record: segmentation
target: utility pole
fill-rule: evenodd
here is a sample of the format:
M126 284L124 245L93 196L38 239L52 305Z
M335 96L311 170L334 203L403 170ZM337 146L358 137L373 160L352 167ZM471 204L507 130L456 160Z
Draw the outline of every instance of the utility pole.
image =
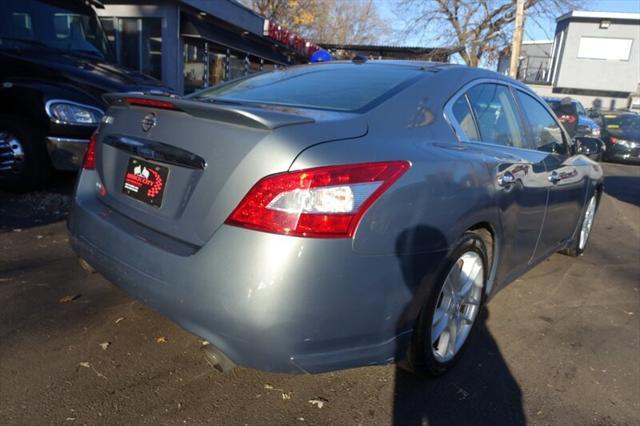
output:
M513 79L517 78L518 66L519 67L521 46L523 37L524 23L524 0L516 0L516 7L515 28L512 42L510 64L509 74Z

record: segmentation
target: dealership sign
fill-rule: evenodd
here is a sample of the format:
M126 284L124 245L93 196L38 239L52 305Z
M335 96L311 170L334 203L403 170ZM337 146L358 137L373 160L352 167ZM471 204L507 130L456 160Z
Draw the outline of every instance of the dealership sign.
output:
M276 41L288 47L305 56L309 57L316 51L320 50L320 47L307 41L299 35L295 34L275 23L265 19L264 24L264 36Z

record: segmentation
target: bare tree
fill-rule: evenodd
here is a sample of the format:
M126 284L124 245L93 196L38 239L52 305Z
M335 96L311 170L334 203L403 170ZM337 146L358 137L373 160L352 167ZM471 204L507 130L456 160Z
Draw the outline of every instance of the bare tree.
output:
M314 25L309 28L306 36L315 41L336 44L369 44L380 43L386 39L391 28L381 16L374 0L322 0L325 13L319 16Z
M246 5L267 18L312 41L336 44L360 44L380 42L386 38L390 30L388 25L381 17L375 1L371 0L242 0Z
M498 52L510 44L516 12L516 0L397 0L397 13L405 20L407 32L424 34L436 34L432 39L458 50L463 60L470 66L478 66L482 61L491 62L497 59ZM542 18L556 17L588 2L590 0L526 0L524 6L527 19L536 20Z
M322 13L320 0L241 0L244 4L266 18L283 26L296 33L303 33L308 27L312 26L318 15Z

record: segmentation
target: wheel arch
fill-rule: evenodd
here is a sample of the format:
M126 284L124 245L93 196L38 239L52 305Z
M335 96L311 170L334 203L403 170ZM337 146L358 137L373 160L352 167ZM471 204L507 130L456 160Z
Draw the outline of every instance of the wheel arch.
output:
M604 192L604 182L602 181L600 181L596 184L595 189L595 194L597 197L597 202L599 203L602 196Z
M496 287L496 272L501 252L499 246L501 238L498 228L494 222L490 220L477 220L461 228L456 234L455 240L451 240L457 242L465 233L470 231L478 235L484 241L487 252L489 258L490 270L485 288L485 293L488 298ZM416 319L417 315L427 299L435 281L442 278L444 272L443 265L438 265L429 275L422 278L421 282L415 292L411 307L407 312L412 321ZM441 261L447 259L458 247L454 242L446 250L439 252L442 254Z
M492 292L495 282L495 273L497 269L497 265L499 258L498 240L499 238L495 227L489 221L482 221L484 222L479 222L469 227L465 232L470 231L478 235L484 242L487 253L487 258L489 269L489 273L487 277L487 282L485 288L485 292L488 296Z

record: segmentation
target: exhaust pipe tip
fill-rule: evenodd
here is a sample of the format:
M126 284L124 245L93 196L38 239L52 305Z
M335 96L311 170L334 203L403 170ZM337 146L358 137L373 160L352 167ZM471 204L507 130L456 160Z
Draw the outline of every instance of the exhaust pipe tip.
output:
M79 256L78 260L81 267L87 272L91 274L95 274L97 271L84 259L80 257Z
M203 352L204 352L206 361L214 368L219 371L223 373L227 373L231 371L236 368L236 364L221 351L207 342L202 348Z

